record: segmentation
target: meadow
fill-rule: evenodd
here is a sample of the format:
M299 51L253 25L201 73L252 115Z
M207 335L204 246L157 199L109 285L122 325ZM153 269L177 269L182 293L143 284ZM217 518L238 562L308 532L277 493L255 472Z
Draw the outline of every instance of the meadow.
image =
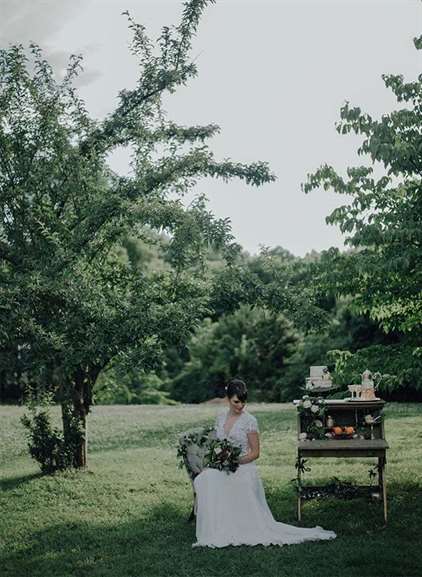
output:
M53 476L41 476L37 465L27 454L25 435L20 419L24 411L21 407L0 406L0 468L1 482L0 505L0 573L2 577L224 577L252 576L267 577L418 577L422 572L422 404L390 404L386 408L386 436L390 445L387 468L389 523L384 527L381 503L362 498L347 500L329 498L304 504L302 526L320 525L338 532L337 540L280 547L231 547L223 549L191 549L195 538L195 525L187 522L192 503L192 489L186 473L177 467L176 448L178 433L200 424L210 424L221 407L213 404L169 406L95 406L89 419L89 467L87 471L59 473ZM261 430L261 456L258 463L269 504L277 520L297 525L295 491L291 481L295 476L296 414L292 404L257 404L247 407L258 419ZM304 477L315 482L328 482L333 476L360 483L368 483L368 471L374 459L313 459L310 463L312 470Z

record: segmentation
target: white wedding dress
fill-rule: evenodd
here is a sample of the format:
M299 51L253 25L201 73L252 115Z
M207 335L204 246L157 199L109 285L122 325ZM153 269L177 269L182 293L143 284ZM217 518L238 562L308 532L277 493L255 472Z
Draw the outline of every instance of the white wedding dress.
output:
M217 548L232 545L281 545L299 543L306 541L333 539L337 535L332 531L325 530L319 526L312 528L302 528L275 521L266 501L263 485L255 462L240 465L235 473L228 473L214 469L205 469L194 479L194 486L197 497L196 543L191 546ZM242 447L242 456L247 454L249 446L247 434L259 430L256 418L246 411L242 412L226 436L224 427L229 411L227 410L217 416L215 427L218 438L227 438Z

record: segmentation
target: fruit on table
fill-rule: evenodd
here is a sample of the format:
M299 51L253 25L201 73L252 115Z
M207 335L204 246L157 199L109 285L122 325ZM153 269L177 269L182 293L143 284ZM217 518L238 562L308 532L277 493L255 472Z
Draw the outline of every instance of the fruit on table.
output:
M355 431L354 427L350 426L345 426L343 427L339 426L335 426L332 428L332 432L337 436L344 435L353 435Z

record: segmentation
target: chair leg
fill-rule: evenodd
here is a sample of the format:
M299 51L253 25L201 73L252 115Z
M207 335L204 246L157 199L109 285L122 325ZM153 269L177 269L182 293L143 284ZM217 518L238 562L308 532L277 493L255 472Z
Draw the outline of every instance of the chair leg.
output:
M197 508L197 502L196 493L193 486L193 480L192 478L193 496L193 502L192 509L187 522L189 523L193 522L196 518Z
M192 506L192 510L191 511L188 519L187 522L190 523L194 521L196 519L195 510L194 506Z

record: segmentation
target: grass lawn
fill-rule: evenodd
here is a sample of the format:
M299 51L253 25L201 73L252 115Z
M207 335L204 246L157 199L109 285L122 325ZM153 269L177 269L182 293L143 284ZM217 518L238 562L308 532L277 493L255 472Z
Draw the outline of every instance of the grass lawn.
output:
M307 502L304 506L302 526L320 526L337 531L337 540L280 547L233 547L217 550L190 548L195 539L195 526L186 522L192 502L191 486L184 471L177 468L175 445L178 433L193 426L211 423L220 407L213 405L189 406L124 406L94 407L89 423L90 462L88 471L41 476L36 463L27 456L23 427L20 423L23 408L0 406L0 467L1 483L0 504L0 577L209 577L213 576L306 577L420 577L422 573L422 404L389 404L386 409L386 434L389 446L387 469L389 524L383 528L382 505L362 498L347 501L331 499ZM296 415L293 406L261 404L247 407L260 423L262 450L258 464L270 506L277 520L297 525L295 491L290 481L294 476ZM315 482L326 482L333 476L366 484L373 459L314 459L309 461L313 470L304 477Z

